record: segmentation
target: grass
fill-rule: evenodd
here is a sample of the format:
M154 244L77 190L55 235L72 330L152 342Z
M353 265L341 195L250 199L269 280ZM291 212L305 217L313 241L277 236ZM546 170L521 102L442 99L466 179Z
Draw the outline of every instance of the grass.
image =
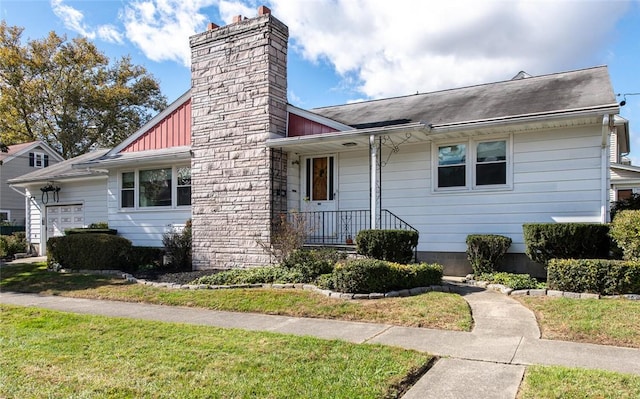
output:
M554 398L577 399L595 398L602 399L635 399L640 398L640 376L597 370L588 370L575 368L540 366L531 366L527 368L517 399L550 399Z
M111 397L144 398L359 398L397 397L429 364L432 357L423 353L376 345L357 345L344 342L260 332L73 314L41 309L0 305L1 322L0 330L0 397L71 397L76 398Z
M640 348L640 301L634 301L623 299L592 299L580 300L565 298L533 297L517 297L521 302L535 313L540 327L543 338L579 342Z
M347 301L330 298L314 292L298 290L250 289L216 290L180 290L126 283L122 280L106 276L50 273L44 264L23 264L6 267L1 270L0 289L10 291L83 298L91 298L181 306L190 306L218 310L259 313L303 317L310 317L382 323L404 326L423 327L462 331L470 331L473 322L468 305L458 294L432 292L418 296L377 300Z

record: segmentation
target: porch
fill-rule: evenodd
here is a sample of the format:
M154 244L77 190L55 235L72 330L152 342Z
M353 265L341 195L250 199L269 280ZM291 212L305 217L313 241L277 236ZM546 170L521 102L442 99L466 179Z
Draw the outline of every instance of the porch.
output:
M304 245L317 246L348 246L355 245L355 237L362 230L371 229L372 216L370 210L339 210L335 211L323 211L293 212L289 213L290 222L300 225L308 232ZM415 231L419 231L387 209L381 209L376 217L376 228Z

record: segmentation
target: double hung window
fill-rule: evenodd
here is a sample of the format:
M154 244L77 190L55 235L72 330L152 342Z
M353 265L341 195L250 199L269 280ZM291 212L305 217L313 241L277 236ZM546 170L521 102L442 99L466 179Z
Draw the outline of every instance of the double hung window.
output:
M492 139L490 140L469 140L452 143L441 144L436 146L437 170L435 174L436 184L436 190L442 191L451 190L472 190L508 187L510 182L509 173L510 168L509 139Z

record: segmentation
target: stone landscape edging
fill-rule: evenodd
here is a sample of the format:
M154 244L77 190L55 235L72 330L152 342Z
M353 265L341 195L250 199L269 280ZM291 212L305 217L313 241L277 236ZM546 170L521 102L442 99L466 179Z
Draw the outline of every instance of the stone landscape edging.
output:
M460 283L451 284L446 282L442 285L432 285L428 287L419 287L382 293L357 294L349 293L342 293L320 288L312 284L292 283L283 284L273 283L222 285L196 284L183 284L156 282L136 278L128 273L116 270L72 270L60 269L59 272L70 273L97 274L119 276L127 282L146 285L174 289L197 290L208 289L212 290L223 289L256 288L279 289L300 289L318 292L330 298L345 299L379 299L397 297L406 297L418 295L429 292L446 292L461 293L460 284L497 291L509 296L536 296L561 297L573 299L609 299L624 298L630 300L640 300L640 294L604 295L589 293L578 293L555 290L541 289L528 289L514 290L502 284L492 284L486 281L466 280Z

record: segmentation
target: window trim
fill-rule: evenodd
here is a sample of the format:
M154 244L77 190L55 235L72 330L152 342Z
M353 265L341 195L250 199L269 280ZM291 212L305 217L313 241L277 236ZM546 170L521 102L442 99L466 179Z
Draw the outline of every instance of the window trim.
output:
M0 214L6 213L7 216L6 219L0 219L0 222L4 221L5 222L11 222L11 211L7 209L8 210L2 209L0 209Z
M189 209L192 204L184 205L177 205L178 196L177 192L178 188L177 181L177 169L180 168L187 167L191 168L191 164L181 164L182 165L140 167L133 169L122 169L118 171L117 180L118 178L118 210L122 212L141 211L148 211L172 209ZM155 206L140 206L140 171L155 170L159 170L160 169L171 169L171 205ZM134 206L130 207L122 207L123 190L131 190L123 188L123 173L134 173L134 186L133 190L134 194ZM186 187L184 184L180 187Z
M431 176L432 180L431 189L432 193L449 193L472 192L503 191L513 190L513 134L508 135L491 135L479 137L474 137L436 141L432 142L432 165ZM477 148L479 143L505 141L506 147L506 180L505 184L482 185L476 185ZM445 187L438 187L439 151L439 147L457 144L465 144L467 149L465 168L465 176L466 182L465 186Z

